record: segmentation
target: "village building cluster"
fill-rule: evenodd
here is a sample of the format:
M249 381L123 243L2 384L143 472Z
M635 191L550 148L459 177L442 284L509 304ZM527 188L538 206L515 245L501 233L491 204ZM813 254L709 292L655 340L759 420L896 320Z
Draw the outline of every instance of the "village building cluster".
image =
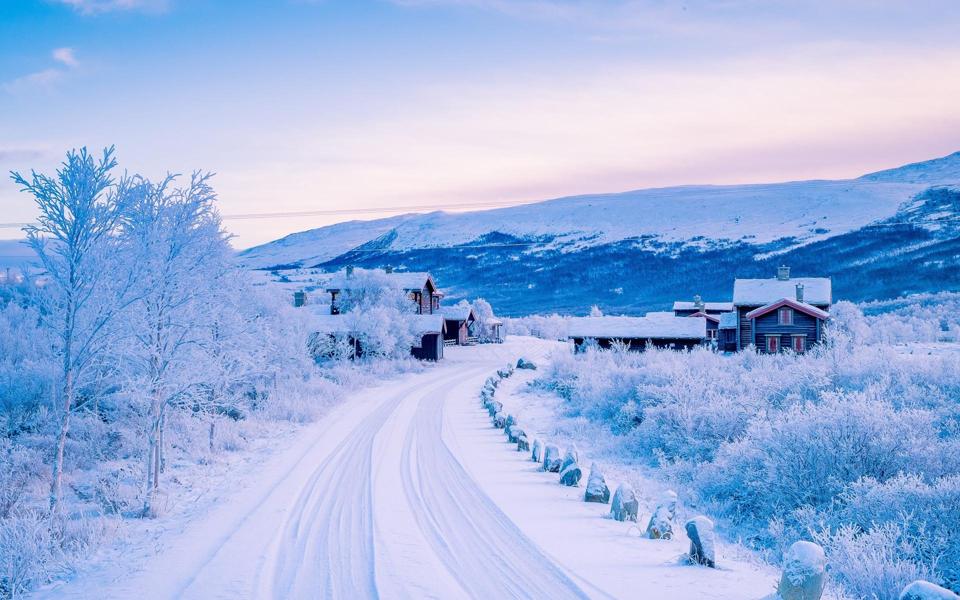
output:
M703 301L699 295L691 301L676 301L671 312L653 312L641 317L579 317L571 320L567 336L579 350L593 344L606 349L618 343L631 350L642 350L649 346L663 348L686 349L702 345L710 345L720 351L733 352L754 348L763 353L777 353L788 349L801 354L823 340L823 330L832 302L832 284L829 278L791 277L789 266L780 266L772 279L735 279L732 301Z
M775 277L764 279L735 279L731 301L705 301L698 295L691 301L675 301L672 311L651 312L641 317L613 316L574 317L567 320L567 338L578 352L592 346L603 348L620 347L639 352L649 347L679 349L707 346L723 352L735 352L749 348L772 354L788 350L801 354L822 341L824 327L832 302L832 287L830 278L791 277L789 266L780 266ZM390 269L357 272L350 266L343 271L305 282L290 282L295 288L293 296L294 306L311 308L317 339L335 339L348 345L350 357L361 357L364 353L363 342L356 333L361 315L349 313L351 302L370 291L370 280L359 275L376 274L378 285L401 291L410 304L410 314L403 317L412 329L415 338L409 353L418 359L435 361L443 358L444 346L457 345L463 346L482 342L502 342L502 321L489 315L481 321L471 306L465 303L449 306L442 306L444 295L428 272L394 272Z
M431 274L426 272L396 272L388 268L383 270L366 271L365 273L375 273L380 283L403 292L410 302L410 314L402 316L412 327L415 340L410 349L411 355L418 359L436 361L442 359L445 346L458 345L462 346L485 342L502 343L502 320L490 316L481 321L470 306L462 304L447 306L441 305L444 294L437 286ZM356 334L358 316L345 314L345 305L349 300L377 290L363 289L371 284L350 266L343 271L333 274L322 281L308 286L299 286L294 293L294 306L312 308L316 336L345 340L351 347L350 356L361 357L364 353L363 343ZM311 301L311 295L317 296L317 301Z

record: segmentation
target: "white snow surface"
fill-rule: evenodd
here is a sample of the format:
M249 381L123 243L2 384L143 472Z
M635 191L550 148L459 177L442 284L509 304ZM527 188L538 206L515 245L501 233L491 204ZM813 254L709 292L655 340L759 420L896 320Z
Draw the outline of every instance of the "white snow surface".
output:
M737 599L762 597L776 586L777 570L759 563L747 553L720 546L717 570L683 566L679 559L688 544L682 532L672 541L642 539L637 525L605 519L609 506L583 502L583 487L561 487L556 474L543 472L491 425L477 394L494 369L525 355L539 363L560 344L525 338L509 338L505 344L448 348L445 361L420 373L406 375L353 395L325 419L304 428L273 453L237 466L235 474L189 512L157 527L106 558L92 559L74 579L39 591L36 598L620 598L637 597L685 600L696 598ZM550 420L536 419L515 392L536 374L521 371L501 384L496 396L520 416L525 428L543 435Z
M640 237L639 245L650 242L698 245L738 242L761 244L792 237L795 244L804 244L842 234L895 215L902 205L931 185L960 183L960 152L950 156L846 180L822 180L744 185L696 185L570 197L492 210L455 213L439 212L406 215L370 221L353 221L294 234L273 242L243 251L240 258L250 267L266 267L299 261L308 266L328 260L375 239L377 248L395 250L466 245L489 233L500 233L527 239L548 236L556 238L545 245L535 242L515 248L519 251L558 247L565 251Z

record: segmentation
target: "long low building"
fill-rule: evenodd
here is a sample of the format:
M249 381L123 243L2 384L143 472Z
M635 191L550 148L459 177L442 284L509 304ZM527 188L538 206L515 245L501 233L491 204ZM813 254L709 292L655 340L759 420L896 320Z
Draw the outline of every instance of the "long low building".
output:
M590 341L602 348L609 348L616 343L622 343L632 350L643 350L650 346L661 348L688 349L703 344L707 336L706 320L701 318L679 317L663 314L653 316L639 317L622 317L608 316L571 318L568 323L567 338L573 341L578 351L587 346Z

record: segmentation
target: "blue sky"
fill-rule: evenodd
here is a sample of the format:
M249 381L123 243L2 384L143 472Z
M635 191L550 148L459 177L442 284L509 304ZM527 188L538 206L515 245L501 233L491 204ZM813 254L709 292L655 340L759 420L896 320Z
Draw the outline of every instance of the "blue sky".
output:
M688 0L392 0L375 1L297 0L215 2L211 0L0 0L0 170L52 169L69 147L116 144L122 167L153 177L200 168L215 171L224 215L270 212L517 203L564 195L688 183L730 183L847 176L960 150L960 40L960 4L954 0L885 1L881 0ZM339 215L225 221L241 247L355 215ZM0 222L30 221L33 207L8 179L0 180ZM0 237L16 237L17 230L0 228Z

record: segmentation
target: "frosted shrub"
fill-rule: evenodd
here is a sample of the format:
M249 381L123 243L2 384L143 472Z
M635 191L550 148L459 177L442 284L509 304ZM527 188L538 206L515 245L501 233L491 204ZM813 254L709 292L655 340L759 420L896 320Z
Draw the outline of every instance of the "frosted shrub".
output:
M853 526L844 526L833 534L820 535L817 541L824 546L832 574L843 586L846 592L853 597L874 600L898 600L900 590L912 581L931 577L927 569L903 557L911 553L910 542L899 527L891 522L862 532Z

